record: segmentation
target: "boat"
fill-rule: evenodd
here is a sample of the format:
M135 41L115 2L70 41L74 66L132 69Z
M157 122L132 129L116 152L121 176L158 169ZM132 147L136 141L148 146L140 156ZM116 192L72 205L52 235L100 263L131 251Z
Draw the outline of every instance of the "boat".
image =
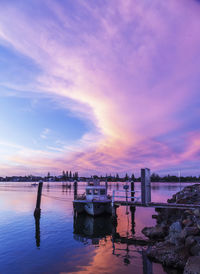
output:
M111 213L111 197L107 195L107 187L102 185L99 184L101 183L89 183L86 187L86 193L85 195L77 196L75 200L74 198L73 204L74 208L77 213L81 213L85 212L89 214L90 215L95 216L100 215L104 213Z
M31 186L38 186L38 183L32 183Z

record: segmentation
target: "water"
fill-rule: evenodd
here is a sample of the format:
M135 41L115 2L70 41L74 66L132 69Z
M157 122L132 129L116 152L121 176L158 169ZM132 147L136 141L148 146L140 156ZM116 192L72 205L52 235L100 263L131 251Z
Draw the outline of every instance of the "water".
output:
M36 224L33 215L37 193L37 187L31 186L31 183L22 183L14 182L12 183L0 183L0 273L5 274L15 273L19 274L28 273L133 273L151 273L158 274L167 273L160 264L152 263L145 256L145 246L128 245L119 241L112 242L113 224L108 216L95 218L86 215L75 218L73 214L73 209L72 205L73 197L73 189L67 189L62 187L62 182L55 183L51 182L48 187L47 183L44 183L42 201L41 205L42 209L40 223ZM136 208L135 212L132 212L124 206L117 209L118 223L115 231L120 239L120 237L124 239L134 236L145 238L141 232L144 227L155 225L155 220L151 218L155 211L153 208ZM164 202L175 193L181 189L179 183L152 183L152 201ZM108 188L110 195L114 189L123 190L123 185L121 182L118 186L114 184ZM85 187L83 183L79 188L78 192L83 193ZM135 183L135 190L140 190L140 183ZM127 210L129 214L125 214Z

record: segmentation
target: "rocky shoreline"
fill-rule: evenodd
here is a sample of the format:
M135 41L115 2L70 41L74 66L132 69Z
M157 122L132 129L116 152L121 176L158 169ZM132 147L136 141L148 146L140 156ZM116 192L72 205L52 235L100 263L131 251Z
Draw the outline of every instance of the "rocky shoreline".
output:
M148 257L155 261L162 263L164 266L176 268L182 270L184 274L200 274L200 209L189 210L175 209L156 209L158 214L152 216L157 219L157 223L155 227L145 227L142 231L145 236L156 241L155 245L148 248L147 253ZM200 184L197 184L188 186L171 197L173 198L168 200L168 203L187 204L191 204L200 205Z

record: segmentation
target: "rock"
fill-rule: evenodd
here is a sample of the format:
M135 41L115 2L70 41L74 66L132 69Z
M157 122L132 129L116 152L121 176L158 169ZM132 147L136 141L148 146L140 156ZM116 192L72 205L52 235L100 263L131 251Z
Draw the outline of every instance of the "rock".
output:
M198 228L199 230L200 228L200 220L196 220L196 224Z
M180 233L182 229L182 227L179 221L173 223L172 224L169 229L169 233Z
M186 227L184 228L186 231L188 236L189 235L198 235L200 231L197 226L193 226L191 227Z
M169 233L167 237L166 236L166 240L172 244L176 245L177 244L178 244L181 238L181 234L182 228L180 222L177 221L177 222L172 223L172 224L169 229Z
M182 221L182 225L187 226L192 226L193 224L193 223L188 217L187 219L185 219Z
M190 250L191 255L196 256L200 256L200 245L197 243L191 247Z
M200 208L199 210L198 208L193 211L193 212L195 216L200 217Z
M187 217L185 218L184 218L182 222L183 226L192 226L193 225L195 220L194 219L193 217L195 217L191 215L187 215L183 217Z
M186 236L194 235L198 235L200 231L199 230L196 226L191 226L193 227L186 227L182 230L180 234L180 238L183 238L181 239L188 237Z
M187 236L187 232L185 228L181 231L180 236L180 237L182 240L186 240L185 239L188 235Z
M165 267L163 267L163 270L168 274L180 274L180 271L177 269L172 268L170 267L171 268Z
M148 257L165 265L169 267L179 268L183 269L187 260L189 256L188 249L182 246L178 246L178 247L168 242L159 242L161 243L157 243L156 245L149 248L148 247L147 253Z
M194 257L189 257L185 266L183 274L200 274L200 256L192 256Z
M158 208L154 211L156 211L158 215L152 217L156 218L157 225L155 227L145 228L142 231L147 237L158 240L164 240L148 248L147 255L151 258L161 263L166 267L173 267L183 269L185 266L185 274L189 274L200 273L200 266L196 267L195 264L200 262L200 208L183 210L178 209L162 208ZM168 200L169 203L186 204L195 204L200 205L200 183L195 185L191 185L186 187L181 191L173 195L172 199ZM198 259L193 260L191 255ZM187 268L185 265L187 261ZM191 256L190 260L187 259Z
M188 236L185 240L185 247L190 247L194 244L195 244L196 241L195 240L194 236Z
M155 226L157 227L145 227L142 231L143 234L147 237L151 239L161 239L165 237L166 235L166 231L165 227L159 226Z
M200 236L194 236L194 238L195 242L199 244L200 246Z

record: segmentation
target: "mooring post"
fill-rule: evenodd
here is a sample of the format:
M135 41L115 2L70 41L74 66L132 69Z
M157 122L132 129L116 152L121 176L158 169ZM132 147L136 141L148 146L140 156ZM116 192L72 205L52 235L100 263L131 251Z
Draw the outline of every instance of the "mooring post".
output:
M131 181L131 201L134 201L134 193L135 195L134 190L134 181Z
M41 198L42 192L43 182L39 182L37 196L36 207L34 212L34 216L36 217L40 217L40 213L41 209L40 210Z
M141 198L142 204L147 204L151 202L151 188L150 173L150 169L146 168L142 169L141 170Z
M78 184L76 180L74 182L74 200L78 199L77 198L77 192Z

